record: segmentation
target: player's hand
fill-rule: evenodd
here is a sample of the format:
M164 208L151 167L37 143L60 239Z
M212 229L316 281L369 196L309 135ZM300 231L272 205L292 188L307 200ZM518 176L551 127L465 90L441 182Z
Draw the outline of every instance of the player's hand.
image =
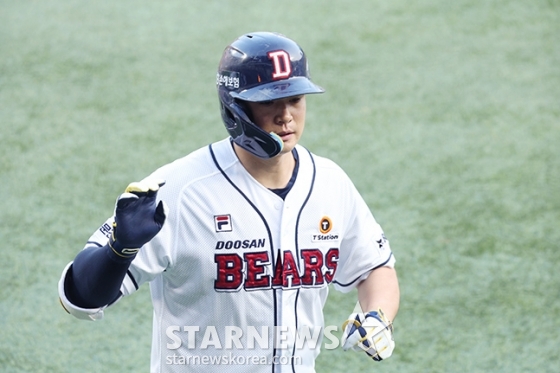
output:
M372 311L366 314L360 313L352 313L349 317L343 324L342 347L345 351L351 349L358 351L364 351L374 360L379 361L390 357L394 349L395 345L393 337L393 332L392 323L387 320L381 309L377 311Z
M166 183L163 181L148 181L136 182L129 184L124 193L119 196L116 203L112 235L109 241L109 245L117 255L127 258L133 257L145 243L149 242L161 229L165 221L167 213L167 208L163 200L156 204L156 197L159 189Z

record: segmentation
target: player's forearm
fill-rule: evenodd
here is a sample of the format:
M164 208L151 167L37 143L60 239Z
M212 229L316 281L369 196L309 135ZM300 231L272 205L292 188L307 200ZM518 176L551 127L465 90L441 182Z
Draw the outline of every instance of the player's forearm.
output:
M65 284L65 291L68 298L74 305L84 308L95 308L104 306L111 303L119 297L121 284L133 258L126 259L118 258L108 246L88 248L80 252L76 257L67 276L69 276Z
M380 267L371 272L367 279L358 285L358 298L363 311L367 312L381 308L388 319L392 321L396 316L399 308L400 298L400 293L397 275L394 268L386 267Z

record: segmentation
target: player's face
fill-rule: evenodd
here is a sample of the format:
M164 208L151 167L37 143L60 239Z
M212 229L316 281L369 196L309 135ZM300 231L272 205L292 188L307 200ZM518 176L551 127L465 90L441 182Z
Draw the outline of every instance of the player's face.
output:
M290 152L298 142L303 132L305 124L306 106L305 95L295 96L271 101L259 102L248 102L250 112L252 113L252 118L255 124L268 133L273 132L280 136L284 143L283 153Z

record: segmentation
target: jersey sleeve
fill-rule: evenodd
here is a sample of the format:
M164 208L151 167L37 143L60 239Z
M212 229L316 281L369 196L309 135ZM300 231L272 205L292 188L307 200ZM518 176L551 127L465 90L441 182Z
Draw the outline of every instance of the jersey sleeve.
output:
M395 267L395 260L388 241L382 229L373 216L369 208L355 187L348 179L347 193L345 193L345 204L349 217L340 249L339 263L333 282L335 289L344 292L348 292L355 288L360 282L367 278L373 269L383 266Z
M78 307L71 302L66 295L65 284L68 278L69 272L71 269L72 262L70 262L64 269L58 284L59 301L66 312L79 319L94 321L97 320L102 319L104 315L104 309L108 306L97 308L90 308L92 309Z
M129 294L134 287L131 280L126 275L121 288L121 296L111 303L102 307L94 308L83 308L73 304L67 295L66 291L69 280L70 282L73 262L69 262L65 267L58 283L59 300L64 310L78 319L89 320L93 321L102 319L104 316L104 310L109 306L117 302L122 298L122 294ZM112 231L112 224L115 218L111 217L97 229L88 240L83 249L94 247L102 247L107 244Z
M168 264L168 256L164 253L160 255L163 250L158 250L165 238L158 238L159 234L163 237L165 234L163 227L156 237L142 248L137 256L132 262L126 274L120 287L120 296L110 304L97 308L82 308L72 303L66 292L68 281L70 281L73 262L70 262L64 269L58 284L59 299L62 306L68 313L80 319L96 321L103 318L105 309L119 301L123 296L127 296L133 293L145 282L150 281L156 276L164 271ZM88 240L83 249L94 247L102 247L106 245L112 232L112 224L115 217L110 217L107 221L98 228Z

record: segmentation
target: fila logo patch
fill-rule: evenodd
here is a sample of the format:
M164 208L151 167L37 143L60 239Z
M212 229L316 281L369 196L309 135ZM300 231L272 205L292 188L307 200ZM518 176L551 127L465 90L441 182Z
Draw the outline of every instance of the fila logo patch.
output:
M273 51L268 53L268 57L272 62L274 68L272 76L274 80L289 78L292 72L292 68L289 55L286 51L282 50L277 51Z
M214 216L214 219L216 232L231 232L232 230L231 216L229 214L225 215L220 215Z

